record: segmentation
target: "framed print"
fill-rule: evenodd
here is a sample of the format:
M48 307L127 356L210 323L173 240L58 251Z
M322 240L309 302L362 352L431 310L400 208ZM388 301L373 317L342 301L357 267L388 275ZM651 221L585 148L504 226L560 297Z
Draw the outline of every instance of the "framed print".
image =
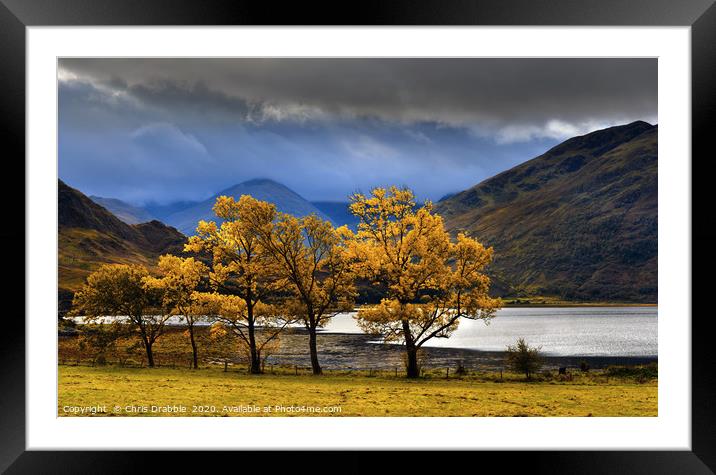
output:
M93 470L124 472L137 468L144 457L173 458L159 451L350 450L357 470L360 450L478 450L498 462L511 449L520 467L564 472L710 473L714 466L712 383L706 318L691 318L708 282L692 274L692 255L698 250L694 269L711 263L712 231L693 217L707 215L703 165L713 102L715 8L711 2L600 2L462 2L449 5L369 2L350 16L246 2L162 4L3 1L2 92L7 141L23 158L24 208L14 199L4 237L9 266L20 268L18 247L25 248L25 318L6 318L3 467L10 473ZM23 245L15 236L20 222L25 223Z

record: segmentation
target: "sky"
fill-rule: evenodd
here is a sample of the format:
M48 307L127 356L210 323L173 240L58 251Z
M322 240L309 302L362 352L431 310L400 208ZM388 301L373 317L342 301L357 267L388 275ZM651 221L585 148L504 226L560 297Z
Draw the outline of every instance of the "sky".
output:
M610 126L641 120L657 123L657 59L395 58L227 58L119 59L70 58L58 60L59 177L86 194L120 199L136 205L205 199L233 185L253 178L269 178L284 184L310 201L345 201L350 193L393 184L412 188L419 198L434 200L469 187L540 154L567 138Z

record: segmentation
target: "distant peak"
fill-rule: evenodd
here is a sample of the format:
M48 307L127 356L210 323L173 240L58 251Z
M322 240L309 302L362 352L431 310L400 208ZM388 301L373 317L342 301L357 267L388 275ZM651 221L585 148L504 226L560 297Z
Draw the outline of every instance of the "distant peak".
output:
M622 131L645 130L655 127L647 122L640 120L639 120L626 124L616 125L600 129L595 130L581 136L573 137L574 138L586 137L591 136L608 134L613 132ZM565 141L568 142L569 140Z
M290 189L284 185L273 180L266 178L257 178L235 184L219 192L214 196L225 195L229 195L235 193L237 189L241 189L247 187L265 187L267 186L275 188L281 188L286 189L290 191Z
M582 136L583 137L609 134L613 132L624 131L644 131L653 128L654 126L642 120L638 120L627 124L617 125L609 127L602 129L595 130Z
M285 186L271 179L265 178L256 178L254 179L248 180L241 183L239 184L244 185L263 185L270 184L283 186Z

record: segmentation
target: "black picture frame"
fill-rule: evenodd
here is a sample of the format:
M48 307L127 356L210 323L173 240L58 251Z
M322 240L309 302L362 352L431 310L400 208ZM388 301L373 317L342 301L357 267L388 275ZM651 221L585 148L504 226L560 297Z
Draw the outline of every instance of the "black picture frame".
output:
M368 0L346 3L252 1L106 0L0 0L0 90L2 135L5 148L6 183L21 187L6 198L6 218L15 225L0 228L2 250L25 248L25 208L19 203L25 180L25 28L29 26L144 25L409 25L690 26L692 38L692 254L698 248L698 260L692 260L693 305L709 294L710 278L697 279L698 271L710 268L715 261L716 230L706 219L699 221L695 218L710 215L712 199L707 186L712 175L705 172L716 108L716 7L713 0L484 0L396 0L390 1ZM519 452L513 453L485 452L476 457L483 468L492 462L507 468L529 468L531 472L570 473L712 473L716 468L715 372L713 368L708 314L692 319L692 451L621 451ZM12 473L125 473L147 469L146 460L160 461L168 472L170 465L180 463L184 471L199 467L207 468L205 456L164 452L78 452L25 451L25 326L22 318L3 318L0 358L3 384L0 393L0 469ZM359 472L374 469L373 464L356 452L340 455L341 471ZM401 461L403 468L429 464L432 459L444 460L442 456L415 455ZM24 252L6 252L7 269L25 269ZM18 295L25 290L24 274L8 279L7 295ZM291 453L291 465L315 464L315 454ZM676 317L688 319L697 309L684 304L684 314ZM212 464L221 462L213 457L236 458L235 454L212 455ZM13 315L25 310L16 298Z

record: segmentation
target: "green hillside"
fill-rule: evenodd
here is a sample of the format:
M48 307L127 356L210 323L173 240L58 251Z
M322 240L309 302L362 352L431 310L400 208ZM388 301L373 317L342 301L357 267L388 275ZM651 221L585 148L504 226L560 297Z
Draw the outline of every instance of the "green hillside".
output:
M104 208L94 202L77 190L59 180L58 188L58 285L60 312L68 309L74 291L82 285L89 274L103 264L112 263L142 264L150 268L154 266L159 255L166 253L181 253L186 237L175 229L156 221L133 225L126 224Z
M496 256L490 270L499 293L510 296L551 295L567 299L657 302L657 127L643 122L635 122L570 139L538 157L511 169L436 204L436 212L443 215L451 232L467 231L484 243L494 247Z

